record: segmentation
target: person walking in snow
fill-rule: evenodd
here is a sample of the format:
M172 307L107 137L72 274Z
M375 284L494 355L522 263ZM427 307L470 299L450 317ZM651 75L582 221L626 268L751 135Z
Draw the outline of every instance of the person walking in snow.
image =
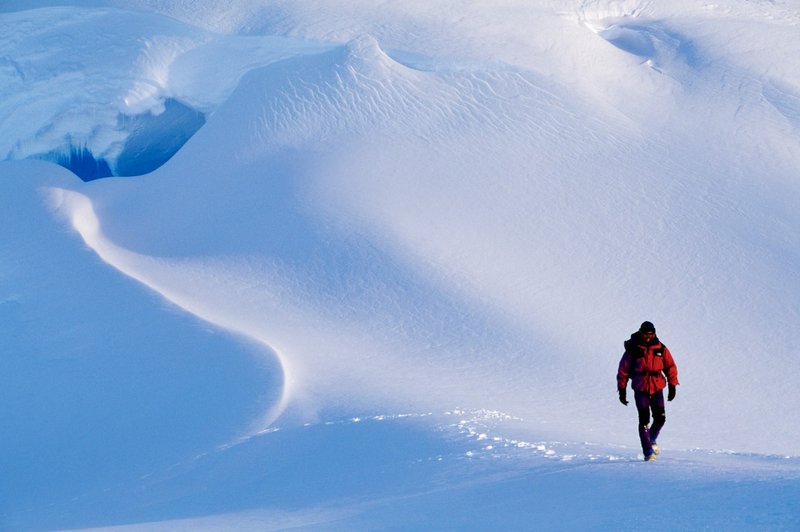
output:
M617 385L620 403L628 405L626 389L629 378L634 392L634 399L638 413L638 430L645 461L654 460L661 451L656 441L666 420L663 388L668 387L667 401L671 401L675 398L678 381L678 369L669 350L657 337L654 325L646 320L634 334L624 344L625 350L620 361L617 376ZM653 422L650 426L651 411Z

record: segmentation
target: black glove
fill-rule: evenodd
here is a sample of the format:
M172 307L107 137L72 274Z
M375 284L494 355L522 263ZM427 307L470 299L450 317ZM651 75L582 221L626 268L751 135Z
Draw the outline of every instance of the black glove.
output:
M676 394L676 386L672 384L668 384L668 401L672 401L675 398Z
M628 402L626 398L626 390L625 388L622 388L618 389L619 396L619 400L622 404L627 406Z

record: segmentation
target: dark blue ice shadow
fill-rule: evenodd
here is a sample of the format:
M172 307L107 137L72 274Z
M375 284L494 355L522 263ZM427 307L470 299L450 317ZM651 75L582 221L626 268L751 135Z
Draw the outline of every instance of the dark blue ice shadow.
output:
M66 152L58 150L36 157L54 162L76 174L80 179L86 182L113 176L127 177L147 174L157 169L167 162L207 121L204 114L174 99L167 99L164 103L164 111L157 115L149 112L134 116L120 115L118 119L118 130L128 131L129 135L119 156L111 162L94 154L85 146L69 146Z

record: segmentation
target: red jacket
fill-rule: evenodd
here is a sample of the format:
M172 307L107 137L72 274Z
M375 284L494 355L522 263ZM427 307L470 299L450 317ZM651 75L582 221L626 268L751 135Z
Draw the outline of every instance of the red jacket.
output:
M668 348L655 337L647 346L644 341L638 333L634 333L629 340L624 343L625 351L620 361L617 376L618 389L625 389L630 378L633 390L652 394L662 389L668 384L679 385L677 367Z

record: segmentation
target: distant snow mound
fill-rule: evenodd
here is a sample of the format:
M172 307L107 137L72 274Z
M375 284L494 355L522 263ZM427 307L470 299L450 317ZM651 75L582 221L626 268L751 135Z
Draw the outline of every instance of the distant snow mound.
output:
M600 36L616 47L623 51L639 57L646 61L648 65L658 70L663 66L677 63L695 67L699 64L698 56L691 40L657 23L637 23L631 24L619 23L598 32Z
M229 101L215 113L214 119L234 123L239 115L250 116L251 128L237 136L231 126L233 136L224 140L237 152L246 152L248 158L273 146L308 146L347 138L375 138L375 133L395 139L425 138L430 142L443 135L461 134L467 131L516 131L524 136L539 126L519 108L536 109L543 100L552 101L553 95L537 85L547 83L530 73L524 73L498 65L476 65L470 69L453 69L451 64L438 64L435 60L414 58L412 63L401 62L385 51L373 36L365 35L322 53L301 55L249 72ZM426 68L415 68L410 64L423 63ZM236 109L235 116L229 116L228 108Z
M593 32L623 52L639 57L646 64L660 73L665 66L676 64L697 67L699 62L695 47L691 40L677 31L668 27L662 20L655 18L652 2L637 0L614 1L604 0L585 0L577 11L578 20Z
M345 45L346 57L345 64L354 70L377 79L385 79L394 73L399 74L405 67L390 57L380 46L377 40L370 35L363 35L354 39Z

